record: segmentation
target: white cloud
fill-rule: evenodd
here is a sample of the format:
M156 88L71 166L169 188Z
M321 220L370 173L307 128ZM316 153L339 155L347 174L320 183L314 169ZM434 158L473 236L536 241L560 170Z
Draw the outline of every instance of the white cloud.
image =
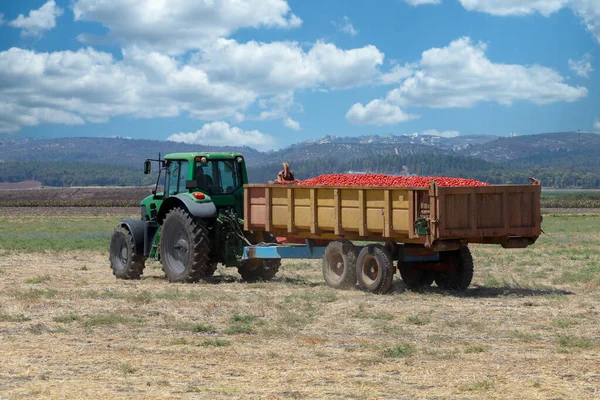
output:
M300 130L300 126L298 122L293 120L288 116L288 112L291 110L302 112L302 107L295 103L293 91L287 93L283 93L268 98L260 99L258 103L261 109L263 109L257 117L251 117L249 118L262 121L278 119L282 119L284 126L291 129Z
M46 31L53 29L56 25L56 18L63 14L63 10L56 6L55 0L49 0L38 9L30 11L28 18L21 14L16 19L9 22L9 25L16 28L22 29L21 34L23 36L41 36Z
M441 132L435 129L430 129L422 132L422 135L436 136L449 138L456 137L460 136L460 132L452 130L444 131Z
M191 144L195 144L219 146L248 146L263 150L269 150L275 148L275 139L271 136L264 134L257 130L246 131L222 121L205 124L200 130L190 133L177 133L168 137L167 140Z
M288 117L283 120L283 124L286 128L298 131L301 130L300 123L297 121L289 117Z
M358 33L358 32L354 27L349 17L345 16L343 18L343 22L337 23L339 22L332 21L332 23L336 29L338 31L349 35L355 37Z
M591 55L587 52L578 62L571 59L568 60L568 65L570 69L576 73L579 77L589 78L589 73L594 71L591 64Z
M499 16L515 16L532 14L538 12L545 16L548 16L564 7L570 0L459 0L465 9L472 11L477 11Z
M375 125L379 126L384 125L392 125L410 120L419 118L419 116L405 113L399 106L389 104L381 100L377 99L372 101L365 106L359 103L354 104L349 110L346 115L346 119L351 123L359 125Z
M28 108L17 104L13 104L4 102L0 102L0 133L15 133L19 131L22 126L34 126L42 123L46 123L70 125L81 125L86 122L78 115L60 110L55 109L48 107L40 107Z
M96 51L88 48L73 52L38 53L33 51L14 48L0 53L0 95L2 131L18 131L21 126L36 125L43 123L65 123L106 122L108 118L120 115L129 115L139 118L164 117L176 116L186 112L193 118L212 119L234 116L238 110L244 109L256 99L256 93L224 83L210 81L205 72L192 66L179 64L176 60L156 53L145 53L139 50L125 51L123 61L115 61L111 54Z
M571 6L575 13L581 17L585 26L590 33L594 36L596 40L600 43L600 1L596 0L571 0Z
M441 2L441 0L404 0L406 3L411 5L414 6L422 5L427 4L440 4Z
M571 8L573 12L581 18L583 23L596 40L600 43L600 1L596 0L459 0L465 9L472 11L477 11L499 16L521 16L539 13L547 17L565 7Z
M365 107L361 104L354 104L348 112L346 116L349 121L355 123L380 125L397 123L407 120L406 115L402 109L408 107L451 108L469 108L480 102L493 102L508 106L517 101L528 101L539 105L563 101L572 102L587 96L588 92L586 88L569 86L561 75L553 69L537 65L529 66L494 63L485 56L486 46L481 43L474 45L468 36L454 41L444 48L433 48L424 52L412 75L403 81L399 87L389 92L385 98L372 101Z
M523 16L538 13L547 17L563 8L567 7L571 8L574 13L581 18L583 23L587 29L600 44L600 0L458 0L466 10L486 13L497 16ZM404 0L405 2L414 6L424 4L440 4L442 0Z
M595 130L599 132L600 132L600 119L596 118L594 122L594 126L593 124Z
M379 76L378 82L383 85L395 84L400 82L412 75L415 66L409 64L405 64L404 66L399 65L395 65L389 72L383 73Z
M252 41L243 44L227 39L220 39L201 51L194 63L200 66L214 79L232 82L241 87L245 87L263 93L275 93L286 92L296 88L312 88L322 85L332 88L344 88L358 86L372 82L379 74L379 66L383 63L384 55L376 47L371 45L356 49L344 50L330 43L318 41L306 53L297 42L281 42L263 43Z
M371 45L356 49L347 50L343 50L330 43L320 42L319 40L310 50L307 54L307 59L309 64L318 66L319 75L318 82L333 88L346 88L360 86L371 81L379 75L378 67L383 63L384 55L375 46Z
M97 21L109 29L108 38L128 46L134 45L146 49L158 50L170 54L177 54L194 49L198 49L218 38L228 36L242 28L274 27L279 28L294 28L300 26L302 22L291 10L286 0L224 0L216 1L210 0L200 1L178 0L76 0L73 7L75 20ZM85 41L94 40L90 35L81 35L80 40Z
M420 69L402 83L399 88L395 89L388 94L387 101L403 106L420 106L440 108L471 107L481 101L494 102L505 105L510 105L516 101L528 101L538 104L547 104L560 101L572 102L587 96L587 89L579 86L574 87L564 83L564 78L555 70L537 65L529 66L494 63L485 56L486 45L479 43L474 45L467 36L452 42L445 48L433 48L424 52L419 63Z
M77 122L103 123L116 116L126 115L138 118L172 117L184 114L200 120L227 120L238 123L245 119L279 119L289 127L296 127L288 112L302 112L302 107L294 102L294 91L303 89L340 88L369 84L377 79L384 55L373 46L347 50L339 49L333 44L317 42L305 52L297 43L285 42L240 44L232 40L221 39L201 51L185 58L170 56L154 51L150 52L133 46L123 50L123 60L117 60L110 54L87 48L74 52L70 51L43 53L15 48L0 52L0 103L12 104L18 110L3 117L2 131L18 131L21 126L60 122L51 119L51 115L40 115L38 109L47 109L61 111L76 117ZM248 107L260 100L265 106L259 116L245 116Z

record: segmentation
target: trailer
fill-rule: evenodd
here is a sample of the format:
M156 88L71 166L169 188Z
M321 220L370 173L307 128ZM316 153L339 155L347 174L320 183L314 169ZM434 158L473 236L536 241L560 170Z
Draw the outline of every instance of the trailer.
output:
M433 183L428 187L384 187L306 186L271 184L266 185L252 184L244 186L244 231L266 231L273 235L306 240L305 246L248 246L244 248L243 259L323 258L323 273L326 284L338 288L352 287L358 282L362 289L377 293L384 293L390 290L394 273L398 270L409 288L417 290L436 282L439 287L464 290L469 286L473 275L473 263L468 243L496 244L506 248L524 248L535 243L541 232L540 196L542 187L539 181L532 179L532 185L501 185L462 187L443 187Z

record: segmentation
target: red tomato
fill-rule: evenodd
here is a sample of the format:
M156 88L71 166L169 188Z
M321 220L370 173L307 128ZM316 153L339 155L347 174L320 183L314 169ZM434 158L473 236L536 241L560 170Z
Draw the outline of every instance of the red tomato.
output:
M443 177L427 176L423 177L417 176L393 176L381 174L327 174L297 182L298 185L346 186L375 186L398 187L427 187L433 182L441 186L489 186L487 183L471 179L447 177Z

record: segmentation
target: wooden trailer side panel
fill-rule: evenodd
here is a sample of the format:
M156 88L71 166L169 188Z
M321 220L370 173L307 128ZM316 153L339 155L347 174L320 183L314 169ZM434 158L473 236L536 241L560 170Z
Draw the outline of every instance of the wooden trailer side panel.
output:
M278 234L319 239L335 235L357 240L364 238L395 239L399 241L414 236L412 225L414 213L411 209L412 205L412 190L408 188L340 187L325 187L266 185L245 185L245 230L263 230Z
M513 236L530 237L538 237L541 232L540 197L541 185L499 185L497 186L467 187L435 187L431 199L431 207L436 209L436 221L433 225L434 238L439 239L466 238L501 237Z

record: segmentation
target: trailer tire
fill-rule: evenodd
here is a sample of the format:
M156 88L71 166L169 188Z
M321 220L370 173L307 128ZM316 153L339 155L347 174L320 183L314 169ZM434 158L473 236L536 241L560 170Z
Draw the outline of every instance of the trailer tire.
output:
M434 280L434 274L432 271L416 268L415 267L414 263L398 261L398 268L402 279L409 289L413 291L418 291L424 288L431 286Z
M393 263L391 257L382 245L368 245L361 250L358 256L356 267L356 272L359 285L362 289L377 294L383 294L387 293L391 290L392 286L394 271Z
M440 252L441 262L453 265L453 269L449 272L436 272L434 276L435 281L438 287L444 289L450 289L459 291L463 291L467 289L472 281L474 268L472 256L469 247L465 246L458 250L446 252Z
M143 256L135 253L135 244L134 239L130 231L122 226L116 228L111 236L109 257L110 265L114 275L120 279L134 280L140 278L145 267L145 260Z
M357 248L348 240L338 240L329 243L324 252L322 268L324 280L328 286L338 289L349 289L354 287L357 281L356 272Z
M207 277L208 272L212 270L209 260L210 244L207 227L201 219L194 218L186 211L180 208L175 208L167 213L163 224L160 241L161 260L165 274L170 282L194 282Z
M260 264L251 270L249 267L249 260L243 261L241 267L238 267L238 272L241 276L243 280L247 282L268 281L274 278L278 271L281 264L281 259L266 259L260 260Z

